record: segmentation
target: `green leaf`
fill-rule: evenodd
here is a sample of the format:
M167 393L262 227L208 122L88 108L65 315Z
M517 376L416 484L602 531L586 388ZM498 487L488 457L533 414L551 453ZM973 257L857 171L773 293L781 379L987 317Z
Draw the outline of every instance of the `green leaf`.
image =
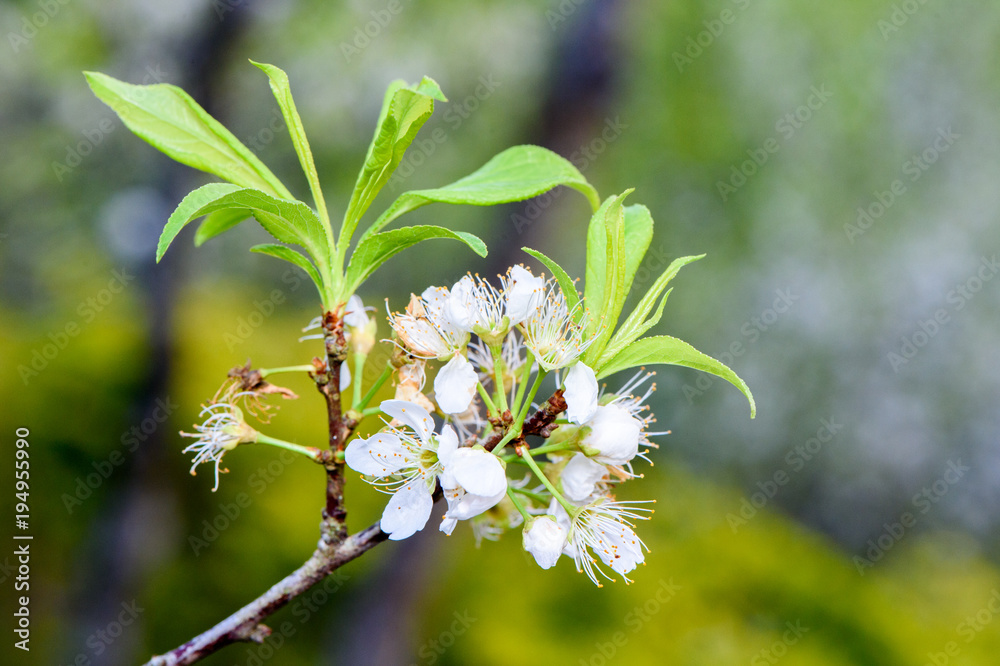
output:
M439 226L422 225L392 230L368 236L359 243L353 254L347 270L345 284L346 293L353 293L375 270L400 251L425 240L437 238L453 239L463 242L481 257L488 255L485 243L474 235L462 232L454 232Z
M156 262L160 261L173 240L182 229L193 219L201 215L195 215L202 207L232 192L239 190L237 186L225 183L210 183L198 188L187 195L183 199L169 218L162 232L157 245Z
M416 86L405 86L401 81L394 81L387 91L378 125L346 211L338 242L338 257L343 257L360 219L395 170L416 134L433 112L435 100L446 101L437 84L431 78L426 77Z
M211 116L186 93L178 87L167 84L139 85L129 84L97 72L84 72L93 93L114 110L128 128L138 136L177 161L197 169L211 173L239 186L258 189L275 197L291 199L292 195L263 163L230 132Z
M270 86L282 112L301 165L306 176L320 217L326 229L326 234L332 250L334 241L332 231L329 226L329 218L310 146L292 96L288 78L285 72L276 66L252 61L249 61L266 73L269 78Z
M626 260L623 201L633 190L629 189L620 195L608 197L592 218L588 229L585 301L588 313L587 335L594 339L584 356L585 362L592 364L600 357L611 334L616 326L628 289L626 280Z
M158 246L158 260L181 229L191 221L205 215L226 209L238 209L249 211L268 232L281 242L300 245L307 250L320 269L321 274L326 275L330 264L330 255L321 223L312 210L302 202L275 198L259 190L238 188L225 184L210 184L200 188L186 197L171 216L161 236Z
M649 209L640 203L624 207L624 236L626 263L625 283L631 285L653 237L654 223Z
M652 318L646 319L662 292L683 266L703 258L703 255L681 257L674 260L658 278L637 305L635 309L617 331L601 355L601 360L606 360L631 343L657 323L662 315L665 297Z
M323 292L323 282L318 271L312 262L306 257L300 253L284 245L270 244L262 244L254 246L250 249L251 252L265 254L287 261L297 266L305 271L313 281L322 296Z
M486 206L525 200L541 194L563 184L584 193L594 210L600 206L600 200L596 191L569 161L547 149L530 144L510 148L496 155L475 172L441 188L405 192L385 211L367 231L365 235L377 232L401 215L433 202Z
M537 259L551 271L556 279L566 300L568 309L571 313L577 307L580 302L580 298L573 281L565 270L554 261L542 253L527 247L523 247L522 250Z
M683 366L703 371L723 378L738 388L748 399L751 410L751 418L755 418L756 408L752 394L746 384L727 366L697 350L687 343L669 336L655 336L638 340L623 350L607 363L595 369L598 379L617 372L642 365L662 364Z
M227 209L218 211L207 216L197 229L194 240L194 246L199 247L212 238L225 232L252 216L249 210L241 209Z

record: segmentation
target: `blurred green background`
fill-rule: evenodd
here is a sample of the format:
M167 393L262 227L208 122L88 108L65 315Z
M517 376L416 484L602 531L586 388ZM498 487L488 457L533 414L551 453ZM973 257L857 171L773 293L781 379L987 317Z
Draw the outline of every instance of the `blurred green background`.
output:
M295 340L318 308L313 290L285 265L245 250L266 235L250 223L194 251L187 231L159 266L153 263L156 236L174 204L208 177L172 163L133 135L89 92L80 71L95 69L132 82L180 84L259 155L301 197L308 191L265 78L248 57L287 69L331 208L342 210L371 136L386 83L434 76L452 102L440 106L374 209L406 190L449 183L512 144L538 142L572 159L604 196L635 186L630 202L647 204L658 223L650 255L636 277L638 293L677 255L710 253L681 274L659 328L727 361L755 391L760 415L753 422L738 391L685 369L661 368L652 407L665 430L654 466L625 492L632 499L657 498L656 516L639 529L652 551L631 584L596 589L567 562L543 572L521 551L518 532L477 549L466 525L449 538L430 530L406 542L382 545L271 620L276 633L265 646L230 646L206 664L993 664L1000 648L997 528L1000 485L997 268L1000 155L1000 4L932 1L799 3L788 0L487 2L33 0L0 3L0 401L1 487L12 488L14 429L31 429L32 652L13 652L13 547L0 550L6 664L133 664L176 646L247 602L303 561L315 544L324 483L319 468L250 448L226 459L231 470L213 495L211 474L190 477L181 437L230 368L249 359L268 367L306 362L320 347ZM557 191L534 202L492 209L429 206L411 217L480 234L492 252L483 262L458 244L425 244L388 263L361 292L368 304L401 308L409 291L451 282L468 269L488 276L527 258L518 248L530 244L581 275L588 207L578 194ZM325 417L320 400L304 379L274 422L273 434L302 443L321 442ZM377 519L384 499L352 475L347 506L355 529ZM3 534L12 532L13 497L6 493Z

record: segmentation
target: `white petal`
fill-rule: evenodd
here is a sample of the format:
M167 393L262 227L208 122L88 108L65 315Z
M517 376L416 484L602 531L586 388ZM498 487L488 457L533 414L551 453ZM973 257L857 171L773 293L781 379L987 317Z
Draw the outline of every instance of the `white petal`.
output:
M560 477L563 492L566 497L576 502L580 502L589 498L594 491L595 484L607 475L608 471L605 466L590 459L581 453L576 453L563 470Z
M440 316L446 306L450 293L447 287L437 287L431 286L424 290L421 296L425 303L425 311L433 318Z
M512 324L519 324L529 317L542 303L544 298L545 282L542 278L536 277L520 265L514 265L509 272L511 281L507 291L506 306L506 313Z
M475 305L475 284L471 277L467 275L454 285L450 292L447 303L444 309L444 314L455 326L464 331L473 332L473 328L478 321L478 309Z
M432 418L426 409L414 403L398 400L386 400L381 403L380 408L384 413L410 427L426 445L433 431L434 423Z
M438 373L434 380L435 398L441 410L447 414L457 414L467 410L476 392L476 387L478 380L477 373L468 359L461 355L455 355Z
M355 294L350 297L346 306L343 321L346 326L357 328L363 327L367 324L369 319L365 311L363 303L360 297Z
M634 570L636 566L644 561L644 556L638 538L632 530L623 524L596 531L596 535L601 543L601 547L592 549L606 565L619 574L626 574Z
M588 366L582 362L578 362L568 372L564 383L565 387L564 395L567 405L566 415L569 421L576 424L582 424L587 422L595 415L598 405L598 385L594 371Z
M406 452L397 437L390 433L377 433L366 439L355 439L348 444L345 450L345 460L348 466L360 473L379 477L394 474L407 465Z
M380 523L382 531L388 533L390 540L402 540L423 529L431 514L433 503L431 493L426 484L421 480L417 479L396 491L385 508Z
M507 482L504 467L496 456L482 449L460 448L452 455L447 468L461 487L471 494L489 497L506 492Z
M458 437L451 425L444 425L438 438L438 445L437 452L438 458L442 465L447 467L453 455L458 449ZM454 486L445 486L449 488Z
M643 424L620 405L599 406L594 416L587 424L592 429L581 444L598 450L599 454L594 456L595 461L615 465L622 465L634 458L637 453Z
M341 364L340 373L340 385L339 390L343 391L349 387L351 380L351 374L347 362Z
M463 491L459 496L459 499L450 506L445 516L457 520L466 520L479 515L498 504L506 494L506 488L495 495L491 496L486 496L471 494Z
M458 521L456 519L444 517L439 527L440 531L450 536L457 525Z
M567 542L567 531L554 519L548 516L543 516L532 520L523 532L523 546L526 551L532 554L539 566L544 569L548 569L556 564Z

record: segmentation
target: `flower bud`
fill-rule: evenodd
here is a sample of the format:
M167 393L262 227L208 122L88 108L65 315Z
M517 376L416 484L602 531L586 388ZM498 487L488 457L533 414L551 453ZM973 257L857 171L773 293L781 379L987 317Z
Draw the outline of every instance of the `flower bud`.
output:
M526 523L523 533L523 546L526 551L532 554L539 566L544 569L548 569L554 566L558 560L567 541L567 532L565 528L559 525L552 516L541 516L532 519Z

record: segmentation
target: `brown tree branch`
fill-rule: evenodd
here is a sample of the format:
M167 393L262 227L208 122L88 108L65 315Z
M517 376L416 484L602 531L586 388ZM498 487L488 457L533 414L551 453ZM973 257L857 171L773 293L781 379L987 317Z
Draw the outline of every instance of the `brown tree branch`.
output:
M568 407L563 396L563 389L558 389L553 394L532 416L525 421L520 435L538 435L547 438L551 432L552 426L559 414ZM503 430L497 430L483 445L487 451L492 451L506 434Z

